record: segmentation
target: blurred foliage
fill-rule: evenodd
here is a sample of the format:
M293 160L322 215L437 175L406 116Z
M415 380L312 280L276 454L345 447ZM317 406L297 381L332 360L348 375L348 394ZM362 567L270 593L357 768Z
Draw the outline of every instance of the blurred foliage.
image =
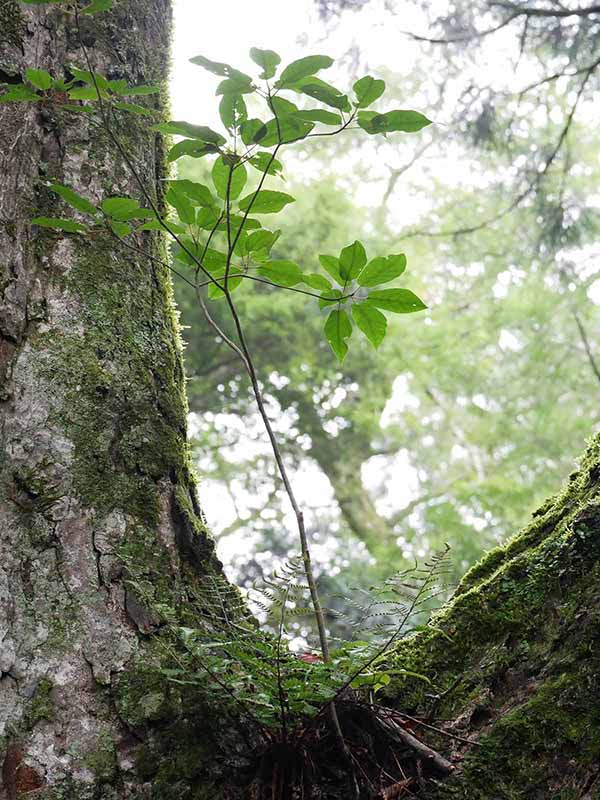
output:
M403 143L392 152L386 143L359 150L352 133L336 144L331 162L317 143L287 173L307 176L285 185L298 199L285 213L285 228L273 255L302 263L308 253L330 252L357 237L375 251L407 252L414 288L429 306L425 325L394 319L378 355L362 342L340 368L320 338L321 316L299 298L265 288L238 296L250 340L288 458L298 477L326 593L347 595L354 584L365 585L449 543L455 580L487 549L517 531L531 512L563 481L598 422L599 355L595 353L600 321L588 291L598 279L594 247L599 231L595 130L572 114L578 77L545 81L524 99L517 91L493 90L478 85L466 63L493 43L493 36L477 37L472 47L456 44L451 54L436 45L423 45L423 59L410 75L384 74L391 96L426 96L440 119L450 119L418 143ZM208 331L184 285L175 287L185 329L190 405L205 496L215 491L237 510L222 535L239 581L248 583L294 550L281 492L258 426L244 374ZM540 81L558 59L567 73L585 61L594 43L573 34L570 50L551 28L542 31L536 18L525 41L515 33L516 59L526 59ZM431 34L467 29L468 7L458 3L455 24L431 17ZM180 176L202 180L198 164L182 160ZM593 73L577 102L585 105L597 77ZM366 185L379 200L369 205L357 200ZM442 60L449 64L443 88L428 76L441 73ZM487 23L472 12L471 25ZM392 7L388 24L399 24ZM457 166L445 174L449 159Z

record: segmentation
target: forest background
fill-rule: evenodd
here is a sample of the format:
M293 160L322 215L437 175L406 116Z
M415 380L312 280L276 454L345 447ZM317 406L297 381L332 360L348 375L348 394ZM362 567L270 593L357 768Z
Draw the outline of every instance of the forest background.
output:
M298 201L285 211L284 231L272 254L305 265L306 253L335 252L350 239L361 238L368 250L407 253L413 287L430 308L423 314L390 320L389 334L377 355L366 340L354 344L341 369L322 337L320 313L288 292L274 297L269 287L253 287L238 299L269 403L305 512L321 582L330 604L349 614L354 593L450 544L453 583L487 550L506 539L561 483L598 424L599 361L595 346L599 331L600 278L597 263L600 202L595 127L598 116L593 83L594 17L535 17L473 4L363 3L293 3L285 30L272 2L265 0L257 10L232 1L202 17L219 56L245 70L248 46L282 47L295 58L320 49L337 57L337 69L356 75L370 73L385 78L390 103L423 109L436 123L415 137L361 142L351 131L322 147L315 139L286 161L286 185ZM199 313L193 291L175 279L184 332L193 443L200 480L200 497L230 576L247 587L296 552L291 515L240 365L221 348ZM193 4L178 2L174 54L174 117L218 125L206 116L215 82L186 61L196 50ZM209 182L202 160L179 159L179 176ZM297 622L298 647L310 632L306 622ZM233 36L222 22L227 13L237 21ZM335 633L348 634L339 621L329 619ZM229 325L224 308L219 324Z

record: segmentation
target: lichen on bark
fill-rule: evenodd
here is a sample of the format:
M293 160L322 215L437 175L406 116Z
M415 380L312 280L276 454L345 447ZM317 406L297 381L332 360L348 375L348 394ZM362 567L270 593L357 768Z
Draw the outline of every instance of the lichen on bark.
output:
M127 583L127 560L131 557L161 599L188 621L206 575L221 573L197 499L187 446L185 386L178 329L167 268L128 252L108 234L87 240L33 227L28 220L39 214L64 215L61 201L46 188L49 181L65 182L96 203L109 194L140 196L140 191L108 138L83 115L69 115L58 105L0 107L0 372L4 378L0 406L0 732L1 798L12 800L32 790L42 800L76 800L151 797L154 791L136 767L138 749L151 748L157 764L169 757L156 734L160 714L148 665L160 665L163 656L148 636L158 623ZM168 0L124 1L111 12L84 24L83 37L96 69L112 78L124 77L132 83L167 83L170 7ZM20 75L32 64L61 77L72 63L85 66L73 20L56 7L26 6L11 31L25 33L18 41L4 27L0 43L0 67ZM116 130L159 204L165 170L162 140L140 119L123 117ZM192 778L178 780L178 797L197 797L198 774L211 770L200 761ZM176 703L170 720L171 740L185 741L189 725ZM147 233L140 244L154 256L166 257L165 245L157 234ZM147 713L141 720L130 712L133 684ZM16 5L3 3L1 13Z

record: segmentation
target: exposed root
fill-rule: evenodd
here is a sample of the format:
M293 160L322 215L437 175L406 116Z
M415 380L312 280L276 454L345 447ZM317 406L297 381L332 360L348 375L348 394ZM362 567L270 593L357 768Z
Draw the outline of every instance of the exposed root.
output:
M434 776L445 777L455 769L454 765L415 734L411 723L403 724L401 712L367 703L351 696L336 703L340 724L349 758L340 752L338 739L327 716L306 719L302 725L288 731L285 742L275 737L251 754L244 772L236 776L237 787L230 786L232 798L248 800L332 800L341 796L361 800L392 800L403 797L413 797L424 780Z

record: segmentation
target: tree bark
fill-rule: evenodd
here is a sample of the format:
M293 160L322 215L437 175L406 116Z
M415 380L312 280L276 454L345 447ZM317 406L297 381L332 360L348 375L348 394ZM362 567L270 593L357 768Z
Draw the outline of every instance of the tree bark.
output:
M222 797L208 737L220 704L205 697L197 707L179 704L150 668L163 658L153 635L163 621L147 608L128 583L128 564L145 579L156 602L175 610L181 623L189 622L208 582L222 573L197 502L187 451L182 361L167 274L153 263L130 256L108 235L89 240L31 227L29 220L38 214L59 215L61 206L46 184L58 179L96 201L110 194L139 194L106 136L83 115L74 118L54 104L0 106L0 415L0 800L34 797L43 800L196 800ZM488 556L465 577L452 602L439 613L433 627L403 641L389 658L402 671L388 690L387 701L402 711L446 729L445 735L418 734L457 766L451 776L412 787L428 800L514 800L521 797L596 800L600 795L600 646L600 441L596 439L564 492L544 505L521 535ZM83 32L97 71L134 82L164 82L166 75L170 11L168 0L126 0ZM82 62L73 21L59 10L4 1L0 6L0 66L5 76L22 76L27 65L57 71ZM162 144L135 118L122 121L118 133L160 204L160 178L164 176ZM162 256L162 240L148 232L143 247Z
M150 635L159 624L128 585L125 564L131 562L152 587L156 600L170 604L185 619L203 586L203 577L222 573L197 500L186 440L186 407L181 350L168 273L153 263L132 256L107 234L90 239L34 227L28 221L36 215L73 216L47 188L49 181L65 183L97 203L106 195L141 194L108 138L85 114L65 113L58 97L51 103L0 105L0 751L1 800L30 796L55 800L189 797L206 765L195 747L193 768L180 762L185 743L181 710L168 710L168 697L147 678L147 665L161 660ZM83 38L96 70L109 77L164 85L167 79L171 12L169 0L125 0L111 13L83 19ZM70 64L86 69L73 19L58 8L0 1L0 64L3 80L22 78L27 67L45 68L56 77L65 77ZM148 130L147 119L124 114L116 129L159 205L164 166L162 140ZM146 232L142 247L164 257L161 237ZM161 756L160 741L169 742L170 753ZM163 769L177 775L162 779Z
M591 443L581 466L562 493L547 502L518 536L488 555L465 576L452 601L435 617L433 628L402 641L392 659L396 666L427 676L434 684L407 678L396 682L388 697L400 710L425 719L453 734L476 741L472 747L448 736L433 736L424 729L415 728L458 766L448 781L428 781L419 795L432 800L451 798L469 800L514 800L525 797L595 800L600 796L600 518L600 437Z

